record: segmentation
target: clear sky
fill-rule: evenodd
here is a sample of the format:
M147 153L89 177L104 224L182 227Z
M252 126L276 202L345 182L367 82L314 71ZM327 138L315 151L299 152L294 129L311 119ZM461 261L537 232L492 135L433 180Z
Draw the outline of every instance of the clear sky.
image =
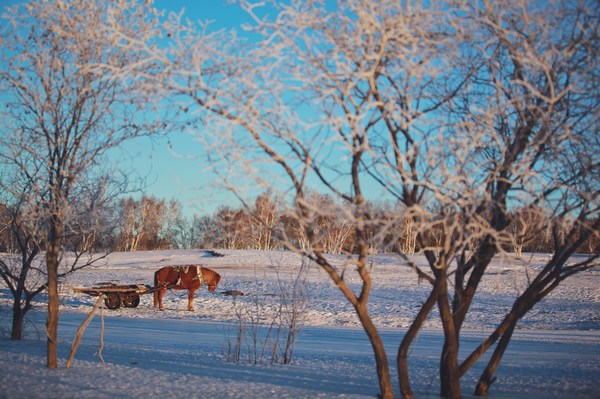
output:
M123 161L120 167L145 178L146 184L143 193L168 201L175 199L180 202L184 216L201 215L210 215L221 205L239 206L238 200L229 192L221 188L220 180L209 168L203 145L194 139L193 132L181 132L168 137L149 139L145 138L126 143L120 150L124 150L125 156L116 155ZM233 4L227 0L155 0L154 4L157 9L178 13L184 10L184 16L193 21L211 21L210 29L237 29L240 35L244 34L241 26L245 23L251 23L251 17L237 4ZM16 4L24 4L27 0L0 0L0 9ZM272 18L276 12L272 10L268 12ZM131 194L136 197L141 196L141 192Z
M218 188L219 180L209 169L204 157L202 144L195 141L190 131L171 135L167 138L143 139L128 143L122 149L125 153L123 165L135 173L146 178L147 186L144 193L166 200L177 199L183 206L183 211L186 216L211 214L219 206L223 204L238 206L239 204L231 194ZM211 21L211 29L236 29L242 34L241 24L252 21L247 13L237 4L233 4L227 0L155 0L154 4L157 9L178 13L184 9L184 15L192 21ZM0 0L0 14L4 13L4 8L20 4L25 4L27 0Z
M125 150L134 160L134 167L140 175L147 177L148 186L144 193L166 200L177 199L182 205L185 216L212 214L217 207L224 204L235 206L240 205L231 194L219 188L218 178L211 172L205 160L202 144L195 141L190 131L171 135L167 138L151 140L143 139L126 145ZM155 8L178 13L184 8L184 14L191 20L212 21L210 26L219 29L239 28L244 22L250 22L250 17L236 4L231 4L226 0L155 0Z

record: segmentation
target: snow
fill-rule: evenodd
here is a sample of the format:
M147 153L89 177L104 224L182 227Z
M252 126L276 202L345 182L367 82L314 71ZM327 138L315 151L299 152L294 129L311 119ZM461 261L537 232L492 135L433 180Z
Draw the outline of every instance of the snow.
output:
M63 298L59 331L59 368L52 370L45 368L44 297L40 295L36 308L28 313L27 333L23 341L9 341L11 296L5 286L0 284L0 398L114 398L168 397L227 398L373 398L379 392L371 346L352 309L340 292L316 266L310 266L307 278L307 318L296 345L293 364L257 364L228 362L225 353L226 332L235 325L235 310L244 307L259 309L265 323L270 320L282 288L296 277L303 259L290 252L217 250L225 256L217 257L201 250L113 253L108 258L70 276L62 285ZM490 389L491 398L597 398L600 391L600 270L591 270L568 279L529 313L521 322L496 373L498 380ZM154 310L152 295L143 295L138 308L103 309L104 327L102 357L106 363L105 369L96 353L99 349L101 322L98 313L86 330L70 369L64 367L77 329L90 311L97 298L73 292L72 287L90 287L107 280L120 284L153 284L153 271L163 266L177 264L201 264L222 274L221 284L213 294L203 288L197 292L194 301L195 312L188 312L186 291L167 292L164 299L165 312ZM428 282L419 282L413 271L397 255L381 254L372 258L374 284L369 308L386 346L396 392L399 397L394 355L405 331L429 291ZM525 254L522 260L495 258L476 297L462 335L460 359L483 340L510 307L516 295L523 290L529 275L550 257L546 254ZM432 312L409 357L411 381L418 398L435 397L439 391L437 368L443 336L438 315ZM489 355L480 360L460 381L466 398L471 393ZM358 290L360 280L344 258L331 255L331 260L340 268L348 267L344 279ZM245 296L224 296L221 291L240 290ZM426 259L417 255L412 260L423 265Z

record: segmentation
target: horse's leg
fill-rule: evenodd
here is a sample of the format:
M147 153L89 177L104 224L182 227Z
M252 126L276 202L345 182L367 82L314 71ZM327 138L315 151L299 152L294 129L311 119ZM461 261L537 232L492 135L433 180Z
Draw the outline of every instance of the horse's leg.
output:
M158 295L157 296L158 298L159 310L164 311L163 305L162 302L163 297L166 292L166 290L168 289L164 288L157 291Z
M189 289L188 292L188 310L190 311L194 311L193 304L193 300L195 289Z

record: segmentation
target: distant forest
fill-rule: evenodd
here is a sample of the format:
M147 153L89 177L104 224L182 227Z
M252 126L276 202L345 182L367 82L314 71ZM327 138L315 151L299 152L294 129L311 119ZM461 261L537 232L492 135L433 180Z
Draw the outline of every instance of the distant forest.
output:
M185 217L181 212L181 203L174 199L169 201L145 195L138 199L128 197L102 210L101 222L94 228L72 229L78 233L65 237L71 249L86 252L182 249L241 249L274 250L286 249L286 242L297 248L308 247L309 239L294 213L268 192L259 195L249 206L231 207L222 205L212 215ZM371 227L373 237L371 253L392 252L414 254L420 251L413 222L404 216L401 205L369 203L370 219L376 221ZM330 196L312 192L307 197L315 208L332 210L321 214L312 223L319 235L319 244L326 253L355 253L356 247L351 218L344 216L343 204L338 203ZM548 221L540 220L540 210L518 210L511 213L511 223L506 230L506 250L515 252L519 257L522 252L552 252L554 243L549 226L539 225ZM0 252L17 252L16 234L11 234L11 211L5 206L0 206ZM600 250L600 237L592 235L579 250L583 254L597 254ZM387 237L374 237L378 229L375 223L393 225L394 234ZM433 225L425 234L428 243L433 247L440 238ZM570 241L579 237L569 237Z

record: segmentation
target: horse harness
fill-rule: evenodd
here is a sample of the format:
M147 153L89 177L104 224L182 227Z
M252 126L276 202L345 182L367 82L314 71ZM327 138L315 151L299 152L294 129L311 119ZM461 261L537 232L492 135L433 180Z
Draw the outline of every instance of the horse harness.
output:
M182 273L187 274L189 270L190 266L191 265L180 265L176 266L170 266L178 272L178 276L176 282L174 283L177 287L178 286L182 284L181 279ZM197 274L192 280L192 281L197 280L199 280L200 284L204 284L204 279L202 271L200 266L197 266ZM168 284L168 281L158 281L159 286L160 285L164 284Z

